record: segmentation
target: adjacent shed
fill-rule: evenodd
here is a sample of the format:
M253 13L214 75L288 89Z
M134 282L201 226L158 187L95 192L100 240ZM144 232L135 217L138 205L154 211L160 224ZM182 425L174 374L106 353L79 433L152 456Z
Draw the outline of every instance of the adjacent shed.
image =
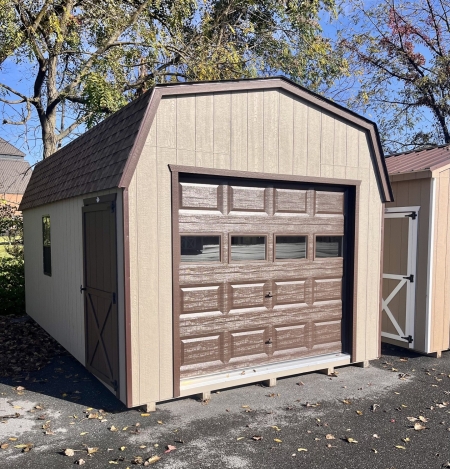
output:
M273 382L277 377L353 363L364 363L379 356L383 204L393 199L375 124L283 78L158 85L36 166L21 206L24 215L27 312L130 407L262 380Z
M450 280L450 232L449 221L450 199L450 146L445 145L394 155L385 158L395 200L386 205L384 265L383 274L383 299L382 336L384 341L426 353L439 355L450 347L450 291L448 287Z

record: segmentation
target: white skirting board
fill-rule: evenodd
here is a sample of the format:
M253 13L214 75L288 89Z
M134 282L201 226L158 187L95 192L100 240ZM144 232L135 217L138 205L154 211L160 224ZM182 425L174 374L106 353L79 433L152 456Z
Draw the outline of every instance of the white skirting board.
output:
M180 383L180 396L187 396L207 391L215 390L257 382L266 380L272 378L276 378L314 371L332 367L336 367L350 364L350 355L342 353L338 353L281 362L225 372L213 374L186 379L182 379Z

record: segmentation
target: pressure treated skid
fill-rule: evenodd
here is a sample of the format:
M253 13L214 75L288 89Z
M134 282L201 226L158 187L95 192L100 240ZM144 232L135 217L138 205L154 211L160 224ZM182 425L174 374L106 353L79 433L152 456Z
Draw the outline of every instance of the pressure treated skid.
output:
M379 355L380 279L384 202L393 200L375 127L372 123L285 80L277 79L157 86L133 107L133 103L37 166L23 202L26 250L27 311L82 363L86 364L84 308L80 287L83 283L83 246L81 210L86 199L117 193L118 321L120 326L117 340L120 362L117 396L130 407L163 401L179 395L202 394L224 387L260 381L274 385L277 377L309 371L328 370L350 363L365 363ZM177 274L174 270L174 195L179 188L173 176L192 173L202 177L222 177L265 184L310 184L323 189L337 185L355 192L355 211L349 213L354 223L353 275L351 295L350 348L347 353L335 353L258 365L204 376L192 382L181 383L175 368L180 359L173 339L176 335L172 285ZM42 274L40 218L49 214L52 221L52 254L54 274L51 278ZM43 178L60 166L69 165L67 161L76 152L85 163L72 172L66 166L65 175L69 182L52 183L50 178ZM120 126L125 129L120 113L131 115L127 129L134 137L113 130ZM108 152L102 149L116 138L117 142L111 149L114 165L108 165ZM119 134L128 139L121 144Z

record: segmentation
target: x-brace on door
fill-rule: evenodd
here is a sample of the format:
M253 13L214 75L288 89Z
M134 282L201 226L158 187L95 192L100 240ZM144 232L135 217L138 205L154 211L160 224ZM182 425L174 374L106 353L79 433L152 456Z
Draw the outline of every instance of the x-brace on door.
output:
M414 335L416 277L417 240L419 207L399 207L386 209L385 216L385 235L383 269L383 291L381 337L394 340L401 346L413 348Z

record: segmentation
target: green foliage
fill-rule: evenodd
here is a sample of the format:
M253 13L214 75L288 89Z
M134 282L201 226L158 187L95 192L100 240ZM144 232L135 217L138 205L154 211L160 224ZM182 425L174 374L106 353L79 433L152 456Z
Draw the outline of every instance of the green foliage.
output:
M23 248L23 221L21 215L17 214L15 208L3 201L0 201L0 234L7 240L6 251L8 255L4 257L0 257L0 315L11 314L21 314L25 312L25 288L24 271Z
M79 124L86 123L91 126L155 84L175 81L214 80L283 74L315 91L324 91L338 77L346 73L346 63L329 41L323 38L318 19L324 10L334 15L334 0L132 0L97 0L89 3L72 0L0 0L0 68L6 58L20 65L23 72L22 81L30 83L31 94L23 94L15 89L14 83L0 83L0 100L11 106L22 108L14 115L23 115L23 120L5 119L5 123L24 124L36 113L40 122L45 157L50 155Z
M24 269L24 262L22 258L4 257L0 259L0 315L15 314L21 314L25 313L25 292Z

